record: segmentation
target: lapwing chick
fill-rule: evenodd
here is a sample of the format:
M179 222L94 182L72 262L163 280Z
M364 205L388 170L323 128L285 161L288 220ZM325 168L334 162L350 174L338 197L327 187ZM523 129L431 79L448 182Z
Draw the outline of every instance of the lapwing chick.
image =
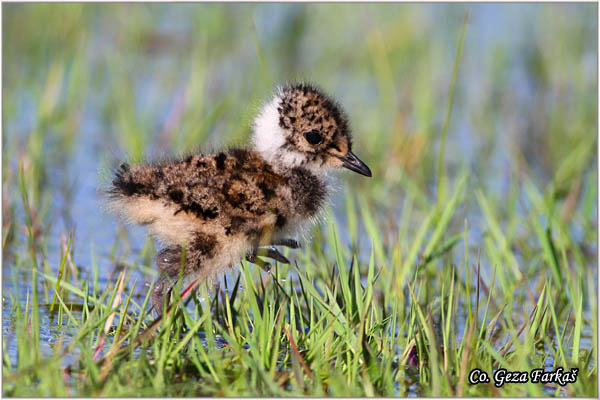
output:
M351 150L351 136L347 118L339 105L320 90L306 83L280 88L254 119L251 148L235 148L214 154L195 154L177 160L136 165L120 164L108 192L111 209L124 217L128 222L145 225L164 247L158 254L156 261L161 274L152 292L153 305L160 315L182 267L184 286L198 277L209 278L244 259L266 268L270 265L260 257L267 257L283 263L289 262L274 246L300 247L294 237L307 222L312 221L322 208L329 192L327 172L343 167L370 178L372 172Z

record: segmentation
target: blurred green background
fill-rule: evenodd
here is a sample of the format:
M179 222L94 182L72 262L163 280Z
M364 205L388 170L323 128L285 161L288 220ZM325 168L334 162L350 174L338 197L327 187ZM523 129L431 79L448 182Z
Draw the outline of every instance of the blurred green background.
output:
M248 138L251 119L276 85L295 80L308 80L322 86L345 106L354 129L356 150L374 170L375 180L355 180L355 184L367 187L372 201L391 208L400 201L401 187L414 183L423 195L434 197L440 133L446 112L450 82L461 26L466 14L470 13L444 158L450 175L465 164L476 177L473 186L503 196L510 185L511 171L526 169L541 187L563 194L588 174L594 174L597 121L597 25L594 4L477 4L471 5L413 4L73 4L6 4L3 9L3 168L3 206L8 223L16 200L15 175L19 158L24 160L37 212L63 215L54 222L81 225L95 210L97 175L108 159L153 157L186 150L244 143ZM580 221L584 232L596 222ZM46 211L52 197L52 206L63 210ZM85 231L104 230L99 225Z
M377 257L393 259L391 244L398 242L398 252L409 252L409 239L431 208L449 201L449 188L464 169L470 174L463 201L447 226L444 238L462 232L468 219L470 260L480 254L486 280L496 262L491 255L510 248L527 279L552 273L542 265L544 243L537 240L535 221L547 230L556 218L576 251L567 258L597 276L597 4L116 4L3 4L2 221L4 290L13 290L16 280L7 279L7 268L17 269L24 276L17 285L30 286L24 206L17 186L22 165L36 242L55 273L66 235L74 229L73 257L85 273L95 257L101 267L100 282L108 281L116 259L133 261L147 241L143 228L124 228L104 211L97 189L106 183L116 159L139 160L192 150L248 143L252 118L276 85L299 80L314 82L340 101L349 115L354 134L354 151L373 169L373 179L343 175L349 196L336 196L333 209L345 242L369 250L362 223L344 212L349 202L370 211L381 234ZM466 17L467 23L440 174L438 157L461 30ZM3 302L4 334L10 334L9 304L19 298ZM449 253L441 267L464 255L463 247ZM498 244L496 227L504 232L507 242ZM514 287L503 284L508 296Z

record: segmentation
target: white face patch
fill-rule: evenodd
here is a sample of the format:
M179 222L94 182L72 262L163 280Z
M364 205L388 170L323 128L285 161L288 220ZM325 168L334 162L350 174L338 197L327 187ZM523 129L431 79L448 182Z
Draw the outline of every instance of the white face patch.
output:
M279 95L274 98L274 99L263 107L254 122L254 131L252 139L255 148L263 157L267 161L272 162L280 156L281 148L285 142L285 132L279 125L279 113L277 109L280 101Z
M252 140L255 148L262 156L265 160L274 165L280 163L289 166L298 166L303 164L305 157L302 153L282 148L285 143L285 133L284 129L280 127L279 122L280 117L278 107L281 100L278 94L273 100L266 104L261 110L254 122L254 130ZM310 168L310 166L306 165L305 166Z

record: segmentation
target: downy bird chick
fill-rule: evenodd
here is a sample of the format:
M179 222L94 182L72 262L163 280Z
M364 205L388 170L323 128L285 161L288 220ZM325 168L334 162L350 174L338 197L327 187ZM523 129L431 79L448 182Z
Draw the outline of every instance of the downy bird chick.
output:
M272 246L279 245L297 248L299 244L292 238L298 227L313 217L322 209L329 190L325 177L328 171L342 167L369 177L372 171L351 151L351 137L347 119L340 106L318 89L305 83L279 89L272 100L265 105L254 120L252 148L236 148L214 154L195 154L179 160L130 166L125 163L121 164L109 189L111 209L125 217L127 221L148 226L151 232L164 246L156 258L161 275L151 294L154 307L161 314L164 302L177 280L183 262L184 284L200 276L207 278L236 264L244 257L249 261L264 267L268 266L258 255L286 263L287 259Z

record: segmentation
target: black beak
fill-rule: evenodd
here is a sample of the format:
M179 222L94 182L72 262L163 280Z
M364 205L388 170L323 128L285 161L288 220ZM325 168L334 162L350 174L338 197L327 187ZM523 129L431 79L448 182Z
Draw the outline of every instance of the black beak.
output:
M338 157L343 163L343 167L360 174L369 177L373 176L372 175L371 171L367 165L363 162L353 153L350 150L346 155Z

